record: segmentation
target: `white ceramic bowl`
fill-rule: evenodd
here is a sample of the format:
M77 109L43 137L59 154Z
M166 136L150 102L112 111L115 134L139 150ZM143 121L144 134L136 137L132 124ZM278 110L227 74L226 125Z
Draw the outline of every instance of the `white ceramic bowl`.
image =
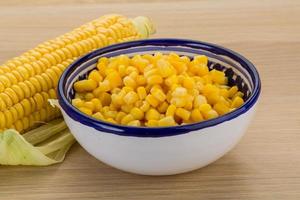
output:
M142 40L114 45L94 51L77 60L65 70L59 81L58 92L59 103L62 109L63 116L72 133L80 144L92 155L103 162L116 168L129 172L147 175L166 175L182 173L202 167L216 160L233 148L243 135L253 116L258 98L260 93L260 81L258 73L253 65L246 59L242 56L232 51L216 45L196 41L176 39L153 39L149 40ZM229 78L229 83L238 85L239 89L245 93L245 102L243 106L230 113L214 119L188 125L172 127L157 128L135 127L116 125L94 119L82 113L72 106L70 102L74 95L73 84L76 80L86 78L88 72L95 68L97 60L102 56L110 57L125 54L131 56L136 54L153 53L158 51L166 53L171 52L175 52L181 55L192 56L198 54L206 54L209 58L209 67L224 71Z

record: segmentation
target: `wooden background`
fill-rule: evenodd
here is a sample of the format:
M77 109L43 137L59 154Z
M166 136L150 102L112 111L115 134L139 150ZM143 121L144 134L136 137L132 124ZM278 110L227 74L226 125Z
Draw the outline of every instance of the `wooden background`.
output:
M33 1L11 0L7 1L1 0L0 5L0 62L17 55L43 41L54 37L97 17L107 13L121 13L129 16L144 15L151 17L157 26L157 34L153 37L166 37L189 38L220 44L239 52L251 60L257 67L261 75L263 85L259 108L255 118L247 133L235 149L211 165L193 172L175 176L155 177L141 176L125 173L110 167L98 161L89 155L78 145L74 146L63 164L46 167L10 167L0 166L0 200L19 199L25 200L66 199L161 199L165 200L190 199L300 199L300 52L300 0L281 0L228 1L224 0L214 1L164 1L111 1L107 0L99 1L68 0L44 1Z

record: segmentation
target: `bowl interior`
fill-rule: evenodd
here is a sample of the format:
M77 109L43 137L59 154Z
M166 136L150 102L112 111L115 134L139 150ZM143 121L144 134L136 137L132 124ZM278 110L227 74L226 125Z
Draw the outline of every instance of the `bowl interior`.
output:
M208 65L210 69L215 69L224 71L229 81L229 86L237 85L240 91L244 92L244 105L240 108L223 116L208 121L212 121L206 124L209 126L214 125L233 118L247 111L257 100L260 90L260 81L259 76L254 66L246 59L242 56L230 50L216 45L188 40L168 39L153 39L151 40L145 40L130 42L114 45L94 51L79 59L66 69L59 82L59 89L58 93L59 101L68 107L72 106L69 102L74 98L75 94L73 87L74 82L87 78L88 73L96 67L98 59L101 57L112 57L124 54L131 57L137 54L153 54L157 52L167 53L174 52L180 55L185 56L192 57L196 55L206 55L209 59ZM198 123L204 125L206 121ZM84 116L90 119L92 117ZM65 111L64 106L62 106Z

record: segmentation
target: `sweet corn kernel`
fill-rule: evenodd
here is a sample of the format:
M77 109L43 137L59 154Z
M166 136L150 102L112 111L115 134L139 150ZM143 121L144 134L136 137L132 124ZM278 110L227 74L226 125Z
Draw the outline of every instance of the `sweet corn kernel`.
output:
M218 103L220 102L216 103L213 107L213 108L219 115L223 115L229 112L229 107L224 104L225 103Z
M133 108L130 112L130 114L135 118L133 119L139 120L143 119L144 115L143 111L141 109L134 107L136 108Z
M136 81L137 85L141 85L139 86L143 85L146 85L146 78L144 76L140 75L139 74L136 78Z
M177 108L175 112L175 114L179 117L184 120L188 120L190 116L190 112L187 110L183 108Z
M185 77L183 81L183 86L187 89L193 89L195 86L195 82L193 78L191 77Z
M202 114L207 112L211 110L212 108L210 104L206 103L203 103L205 104L201 104L199 107L199 111L200 110Z
M122 125L126 125L130 122L134 120L135 120L133 116L130 114L128 114L122 118L121 123Z
M119 65L118 67L118 71L121 77L127 76L126 75L126 66L124 65Z
M165 79L165 83L168 87L172 87L170 86L174 85L178 83L178 79L176 75L173 75Z
M133 105L122 105L121 108L122 111L128 113L130 113L131 109L132 111Z
M92 117L93 117L100 120L104 120L105 119L101 112L97 112L93 114Z
M122 85L122 79L118 72L114 70L115 71L110 72L106 77L106 80L108 80L110 84L110 85L111 88L115 88Z
M112 118L108 118L106 119L105 120L105 121L110 123L117 124L117 122Z
M162 77L158 75L152 75L147 78L147 83L151 85L157 84L161 84L163 81Z
M195 108L199 108L200 105L207 103L206 97L202 95L199 95L194 98L193 107Z
M226 84L227 78L226 80L225 74L224 72L213 69L214 70L210 71L211 77L213 82L219 84Z
M156 107L158 106L159 102L153 95L149 94L148 96L147 94L146 100L151 106Z
M140 99L142 100L146 98L147 94L146 89L143 87L138 87L137 89L137 93Z
M160 118L160 113L156 110L152 108L147 111L145 116L146 120L149 120L147 121L152 120L159 120Z
M204 113L204 118L207 119L211 119L215 118L219 116L217 112L216 111L212 109L213 110L209 110L209 111Z
M90 115L92 115L93 111L90 109L86 107L79 107L78 109L85 114Z
M231 106L233 108L237 108L241 106L244 102L244 101L241 97L237 96L233 99Z
M170 102L172 104L176 106L177 107L184 107L185 106L187 102L185 98L183 97L173 97Z
M188 93L187 94L187 89L183 87L176 87L174 91L172 92L172 96L175 97L183 97L187 95Z
M161 113L165 113L167 111L169 104L166 102L162 102L164 103L160 103L162 104L158 106L157 110Z
M131 126L141 126L141 122L138 120L132 120L134 121L131 121L126 125Z
M93 103L90 101L85 102L83 103L83 107L90 109L92 111L94 111L95 107Z
M168 77L175 74L175 70L171 64L166 60L165 59L161 59L159 60L158 60L156 64L160 75L164 78Z
M198 55L194 57L194 61L195 61L200 64L206 65L207 67L208 61L208 57L204 55Z
M100 94L99 97L99 98L101 102L102 106L106 106L110 105L111 101L111 95L109 93L105 92L104 92Z
M98 70L93 70L93 72L92 70L88 76L88 79L91 79L97 82L101 82L103 79L103 78L99 72Z
M233 97L238 91L238 87L236 86L234 86L230 88L228 92L228 96L231 97Z
M191 113L191 118L193 122L198 122L203 121L203 117L199 109L194 109Z
M128 87L135 88L136 87L136 83L134 79L133 78L129 76L125 76L123 79L123 81L124 85Z
M111 88L110 82L107 80L103 80L105 81L99 82L99 87L98 87L100 92L106 92L110 90Z
M158 125L158 121L156 120L149 120L144 124L148 127L157 127Z
M93 80L89 79L88 80L84 80L78 81L74 83L74 88L76 92L86 92L94 90L97 86L97 82Z
M143 101L142 105L141 105L140 109L144 112L148 111L150 109L150 105L147 101Z
M80 100L82 99L76 98L74 99L72 99L72 105L78 108L83 106L84 102L85 101Z
M90 93L86 93L84 99L85 97L85 100L89 101L94 98L94 97L93 93L89 92Z
M161 89L153 88L151 90L151 94L158 100L162 102L165 101L166 97L166 96L162 90Z
M124 102L127 104L134 104L137 100L138 102L138 98L139 98L136 92L132 91L128 92L124 97Z
M175 115L176 107L176 106L172 104L170 105L169 105L166 112L166 116L174 116Z
M177 124L172 116L168 116L166 117L165 117L159 120L158 122L158 126L172 126L177 125Z
M91 99L92 104L93 102L94 108L93 110L97 112L99 112L101 110L102 106L102 105L101 101L97 98L92 98L94 99Z
M121 111L119 112L118 112L115 118L115 120L119 123L120 123L124 116L125 118L126 114L126 113Z

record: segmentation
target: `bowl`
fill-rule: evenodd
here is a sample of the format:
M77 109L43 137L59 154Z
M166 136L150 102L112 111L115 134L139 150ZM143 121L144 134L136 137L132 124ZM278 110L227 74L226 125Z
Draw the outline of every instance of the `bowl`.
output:
M207 165L218 159L234 147L244 134L254 114L260 92L261 85L259 75L253 64L239 54L223 47L216 45L198 41L179 39L148 39L118 44L95 50L80 58L70 65L64 72L59 80L58 89L58 99L65 121L71 132L83 148L96 158L105 163L118 169L133 173L147 175L168 175L182 173L197 169ZM209 59L209 69L216 69L224 71L229 81L230 85L236 84L244 94L245 103L239 108L231 112L217 118L192 124L169 127L159 127L155 128L143 127L132 127L113 124L97 120L81 112L71 105L71 100L75 94L72 86L75 81L86 78L88 73L96 67L97 60L101 57L111 57L123 54L130 56L137 54L153 53L158 51L165 53L173 52L191 57L197 54L207 55Z

